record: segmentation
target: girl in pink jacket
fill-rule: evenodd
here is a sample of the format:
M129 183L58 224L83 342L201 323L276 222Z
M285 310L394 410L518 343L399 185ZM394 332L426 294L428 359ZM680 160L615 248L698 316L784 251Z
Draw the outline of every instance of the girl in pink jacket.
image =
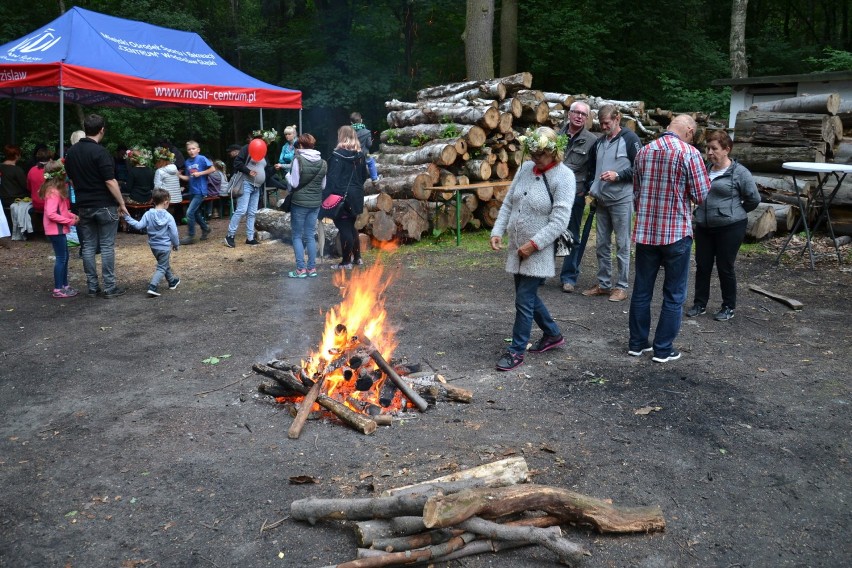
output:
M68 262L69 258L67 246L66 234L70 231L69 227L77 224L79 217L69 211L68 192L64 164L60 161L50 161L44 167L44 181L39 191L40 198L44 200L45 204L43 216L43 224L46 236L50 239L55 254L54 277L54 288L52 294L54 298L69 298L75 296L79 293L68 285Z

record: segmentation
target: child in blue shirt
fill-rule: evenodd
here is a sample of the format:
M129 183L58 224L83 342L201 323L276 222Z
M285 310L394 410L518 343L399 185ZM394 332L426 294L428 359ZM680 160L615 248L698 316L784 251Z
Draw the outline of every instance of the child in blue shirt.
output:
M149 245L153 254L157 261L157 266L150 282L147 293L151 297L157 297L161 295L157 290L159 283L164 276L170 289L174 290L181 281L172 271L170 265L170 255L172 250L178 250L179 241L176 221L168 211L170 200L169 192L161 188L155 188L152 193L154 208L147 211L138 222L129 215L125 215L125 220L128 225L138 230L147 230Z
M185 161L184 166L185 175L180 176L181 180L188 181L189 186L190 202L186 214L188 229L188 236L181 239L180 244L193 244L195 240L195 222L199 224L202 230L201 240L206 240L211 231L200 209L204 199L207 195L208 175L216 171L213 163L206 157L200 154L200 146L196 141L191 140L186 143L187 152L189 156Z

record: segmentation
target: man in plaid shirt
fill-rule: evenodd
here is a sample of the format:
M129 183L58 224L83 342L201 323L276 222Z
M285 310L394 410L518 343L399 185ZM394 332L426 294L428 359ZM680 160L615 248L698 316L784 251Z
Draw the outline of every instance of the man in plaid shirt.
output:
M680 330L683 306L686 296L692 241L692 218L690 202L701 203L706 197L710 188L710 180L699 151L691 145L696 129L696 122L687 115L679 115L672 120L667 131L659 138L641 149L634 160L634 203L636 214L633 238L636 244L634 285L629 314L629 356L639 356L653 350L653 361L663 363L679 359L681 355L672 345ZM658 271L662 267L664 271L662 307L655 333L653 346L649 343L650 323L650 307Z

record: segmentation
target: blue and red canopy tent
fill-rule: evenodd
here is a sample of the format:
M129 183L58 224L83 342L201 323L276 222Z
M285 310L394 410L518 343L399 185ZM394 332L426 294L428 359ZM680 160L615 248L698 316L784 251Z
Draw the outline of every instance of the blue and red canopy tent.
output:
M0 98L60 103L60 141L64 141L64 103L68 101L89 106L117 106L143 108L189 105L199 105L207 107L302 109L302 93L260 81L233 67L216 53L195 33L174 30L136 21L127 20L75 7L58 18L25 36L0 46Z

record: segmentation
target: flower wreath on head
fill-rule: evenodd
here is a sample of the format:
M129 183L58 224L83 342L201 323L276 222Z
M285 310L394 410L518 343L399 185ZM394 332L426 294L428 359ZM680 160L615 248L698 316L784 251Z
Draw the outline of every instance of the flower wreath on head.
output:
M256 130L252 132L252 138L260 138L264 140L267 144L271 144L275 142L279 139L279 135L277 131L273 128L269 130Z
M43 176L45 181L53 179L59 179L65 181L67 176L66 171L63 165L60 169L49 172L44 172Z
M132 161L142 166L149 167L152 161L152 152L146 148L140 148L135 146L128 150L125 156Z
M173 163L175 159L175 155L168 148L162 147L158 147L154 149L153 155L156 160L163 160L168 162Z
M549 151L555 154L560 151L564 151L567 146L568 138L565 134L559 134L554 140L543 134L540 134L528 128L525 133L518 138L521 143L525 154L531 155L538 152L545 151Z

